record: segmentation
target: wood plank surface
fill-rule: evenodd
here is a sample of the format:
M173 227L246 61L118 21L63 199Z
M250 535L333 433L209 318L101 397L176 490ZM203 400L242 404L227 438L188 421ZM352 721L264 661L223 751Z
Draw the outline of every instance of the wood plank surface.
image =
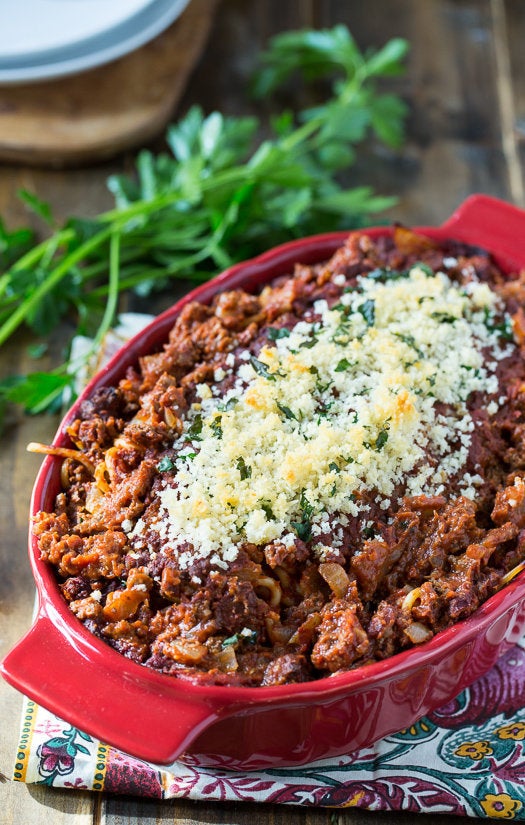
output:
M113 797L105 800L103 807L105 817L99 821L105 825L135 825L140 822L149 825L164 825L169 822L179 825L388 825L406 825L407 821L419 821L423 825L458 825L458 818L446 815L425 815L424 819L400 813L376 813L354 809L349 809L342 811L294 806L260 805L249 803L221 803L195 802L187 800L172 800L161 802ZM94 825L99 825L96 819Z
M371 0L341 4L340 0L270 0L248 3L244 0L221 0L209 42L177 111L182 112L192 103L232 113L257 111L246 92L257 52L272 34L291 28L331 26L340 22L348 24L361 47L380 46L392 36L405 36L411 43L407 75L391 80L391 88L402 95L410 107L407 141L401 153L370 145L351 180L372 185L385 194L395 194L400 198L390 217L409 223L441 223L468 194L478 190L523 204L525 133L525 5L511 0ZM174 800L165 802L58 790L7 782L0 783L1 823L7 825L24 823L131 825L138 823L214 823L271 825L380 825L405 825L419 821L416 815L280 807L267 805L198 803ZM57 422L51 417L25 418L12 413L0 442L0 654L6 651L30 625L34 589L26 554L27 507L38 460L24 452L27 441L50 439ZM11 227L28 221L15 192L22 186L51 202L59 220L71 214L92 215L112 204L104 183L110 173L130 170L132 155L122 154L110 162L64 171L4 165L0 170L0 213ZM3 723L0 744L0 773L10 778L18 730L21 697L2 682L0 692ZM1 351L0 370L3 375L25 370L29 365L26 335L20 335ZM436 813L419 820L430 825L445 825L458 819ZM59 352L63 341L56 335L50 355L40 363L44 369Z

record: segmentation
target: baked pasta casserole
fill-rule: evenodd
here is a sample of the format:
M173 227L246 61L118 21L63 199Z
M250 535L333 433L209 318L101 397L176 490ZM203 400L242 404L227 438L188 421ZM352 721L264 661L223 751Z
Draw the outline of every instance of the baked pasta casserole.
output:
M127 657L156 671L206 684L265 686L318 679L388 657L468 616L518 571L525 556L525 278L502 275L487 253L453 241L439 244L399 226L376 240L363 232L354 232L329 261L313 266L300 265L253 295L241 290L221 292L210 305L193 302L183 308L162 350L143 357L116 386L100 388L78 408L78 417L67 429L71 447L35 447L61 460L61 489L52 512L39 512L33 525L42 558L54 566L63 597L87 629Z

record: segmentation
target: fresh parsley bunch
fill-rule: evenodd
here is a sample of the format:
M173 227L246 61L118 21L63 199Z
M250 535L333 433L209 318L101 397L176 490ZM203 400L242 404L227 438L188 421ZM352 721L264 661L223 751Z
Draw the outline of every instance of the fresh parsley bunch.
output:
M171 278L184 278L200 283L230 265L285 240L327 230L364 225L374 213L391 206L394 199L375 195L369 187L343 188L341 175L356 162L356 147L372 135L391 146L401 145L406 107L398 97L377 92L377 78L402 73L407 43L395 38L379 50L361 53L347 28L341 25L330 30L289 32L276 36L261 57L261 68L255 80L254 93L263 98L297 72L307 81L329 83L330 95L318 106L294 113L286 111L265 125L256 117L230 117L217 112L205 115L199 107L192 107L180 121L168 129L166 140L169 153L155 154L144 150L137 156L135 176L112 176L107 183L115 199L115 207L93 219L73 219L56 229L48 206L26 191L21 194L28 205L53 227L49 238L37 244L25 229L10 234L0 225L0 346L24 323L44 339L66 315L76 317L77 331L92 334L96 351L113 322L121 293L130 289L141 295L165 288ZM67 362L54 370L9 378L0 385L0 399L21 404L32 414L56 405L72 380Z

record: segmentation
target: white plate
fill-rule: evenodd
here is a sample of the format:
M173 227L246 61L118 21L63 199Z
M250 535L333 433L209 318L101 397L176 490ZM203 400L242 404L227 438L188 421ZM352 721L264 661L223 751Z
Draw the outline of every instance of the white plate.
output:
M132 51L158 35L182 13L189 0L0 0L0 83L7 84L45 80L79 72L107 63Z
M146 6L151 4L154 0L22 0L3 0L0 4L0 60L7 58L21 56L29 60L48 50L67 47L84 40L104 33L127 20Z

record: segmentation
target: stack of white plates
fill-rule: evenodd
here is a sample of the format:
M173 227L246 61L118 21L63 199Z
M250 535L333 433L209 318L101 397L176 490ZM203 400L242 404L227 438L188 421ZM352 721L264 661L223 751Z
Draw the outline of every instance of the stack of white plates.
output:
M5 84L29 82L59 77L79 72L111 61L139 47L160 33L180 15L189 0L0 0L0 83Z

